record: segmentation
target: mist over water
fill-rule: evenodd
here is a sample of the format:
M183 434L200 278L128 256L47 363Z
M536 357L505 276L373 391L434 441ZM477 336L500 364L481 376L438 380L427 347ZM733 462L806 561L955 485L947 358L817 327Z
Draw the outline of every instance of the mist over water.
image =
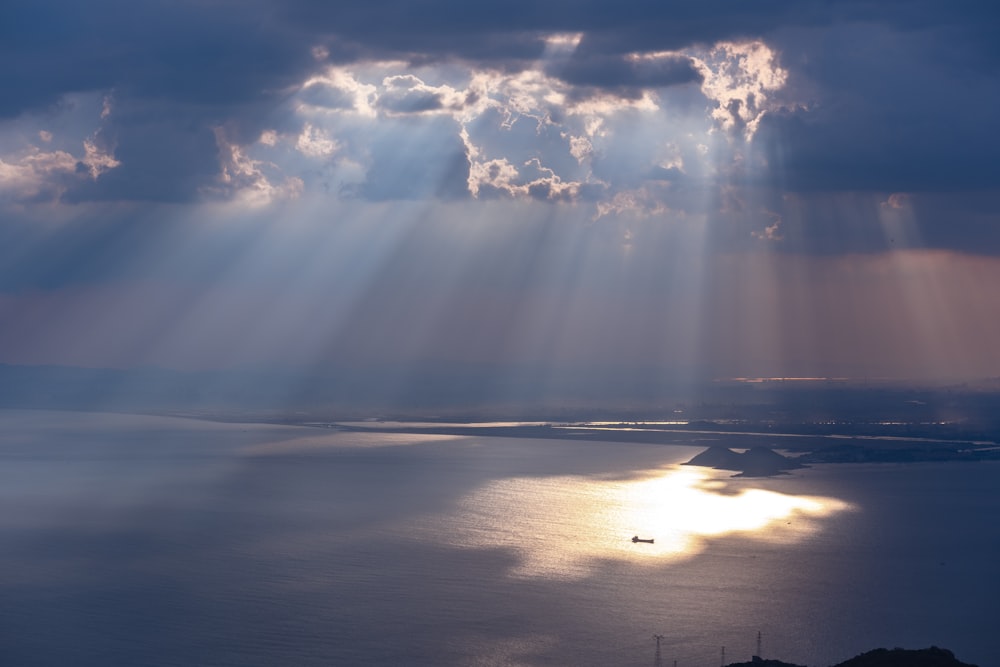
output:
M276 664L557 665L647 664L653 659L653 633L663 634L666 664L715 666L724 644L728 660L748 660L762 631L764 656L821 667L878 646L946 646L964 661L987 665L1000 648L992 628L1000 586L993 570L1000 542L992 520L1000 509L1000 465L988 464L828 465L769 480L730 479L728 473L678 466L700 448L595 442L332 432L316 428L218 423L158 417L2 410L0 433L0 663L16 665L272 665ZM633 534L656 542L632 544Z

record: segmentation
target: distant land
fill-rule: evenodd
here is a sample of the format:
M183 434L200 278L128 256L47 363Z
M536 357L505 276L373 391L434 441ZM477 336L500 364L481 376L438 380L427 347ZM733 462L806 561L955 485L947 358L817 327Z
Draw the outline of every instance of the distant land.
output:
M594 387L587 372L566 372L551 381L544 396L531 369L511 370L503 382L483 382L494 369L488 366L442 365L414 368L403 386L391 369L363 370L329 366L280 370L256 368L222 371L183 371L159 369L104 369L0 364L0 408L102 411L185 416L221 421L297 424L326 428L533 438L552 438L704 447L720 461L692 460L692 465L709 465L747 476L782 474L802 466L823 463L931 462L1000 460L1000 378L950 385L922 386L883 380L741 378L682 382L664 377L632 376L622 368L609 386Z
M415 433L424 434L564 439L706 447L705 451L690 460L686 464L734 471L739 476L750 477L775 476L812 464L829 463L892 463L1000 461L1000 444L995 440L970 440L971 434L960 429L943 432L938 425L869 424L865 425L831 424L824 433L817 432L814 424L760 424L736 422L670 422L506 423L398 422L372 420L363 422L311 422L306 425L343 431Z
M192 412L208 418L337 421L350 419L482 421L496 420L571 421L681 421L757 425L781 431L782 425L798 424L800 434L863 433L892 426L895 435L918 435L933 427L934 437L951 437L960 432L970 439L994 439L1000 431L1000 377L946 385L870 379L692 379L673 375L670 369L628 368L561 369L548 373L543 383L534 367L498 367L487 364L427 364L404 368L320 365L300 368L249 367L224 370L187 371L148 367L126 369L0 364L0 407L15 408L152 412Z
M888 649L881 648L873 650L830 667L978 667L958 660L950 650L934 647L925 649L915 650L908 650L900 648ZM729 663L726 667L807 667L807 666L783 662L779 660L755 657L751 662Z

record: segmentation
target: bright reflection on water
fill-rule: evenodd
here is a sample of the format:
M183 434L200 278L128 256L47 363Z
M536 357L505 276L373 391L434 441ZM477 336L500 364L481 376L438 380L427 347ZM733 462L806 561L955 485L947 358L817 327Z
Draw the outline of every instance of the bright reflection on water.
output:
M584 578L597 563L611 559L656 561L689 559L705 549L711 536L741 533L754 539L788 543L801 540L821 529L820 519L852 507L835 498L790 495L755 487L753 480L732 480L721 476L729 474L702 468L673 466L647 478L625 480L570 476L517 478L495 481L464 498L455 514L435 523L436 538L464 547L509 549L517 553L519 563L512 571L511 576L567 579ZM633 536L655 540L653 544L631 542Z

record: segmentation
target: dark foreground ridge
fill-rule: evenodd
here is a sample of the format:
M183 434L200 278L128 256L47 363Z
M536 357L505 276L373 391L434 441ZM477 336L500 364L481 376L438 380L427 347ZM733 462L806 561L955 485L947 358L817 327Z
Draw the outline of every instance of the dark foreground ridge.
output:
M832 666L833 667L978 667L974 665L959 661L951 651L933 646L925 649L909 650L900 648L888 649L880 648L861 654L850 659ZM727 667L807 667L772 659L763 659L755 657L751 662L730 663Z

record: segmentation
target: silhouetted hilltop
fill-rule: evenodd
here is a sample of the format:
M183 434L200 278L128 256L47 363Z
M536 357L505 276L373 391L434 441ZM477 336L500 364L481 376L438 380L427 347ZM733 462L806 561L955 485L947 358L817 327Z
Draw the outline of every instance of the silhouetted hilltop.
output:
M700 453L684 464L726 470L741 470L741 463L743 455L725 447L719 446L712 446Z
M976 667L978 666L959 661L951 651L933 646L925 649L911 650L896 648L890 650L882 648L873 650L837 664L831 667ZM726 667L807 667L791 663L787 663L779 660L755 658L750 662L731 663Z
M785 471L802 467L797 461L788 458L766 447L753 447L743 454L741 460L742 465L741 472L738 476L768 476L781 473Z
M731 663L725 667L807 667L793 663L787 663L779 660L769 659L762 659L754 657L756 658L749 662Z
M801 467L799 463L765 447L753 447L742 454L720 446L712 446L694 457L684 464L724 470L738 471L737 477L765 477L781 474L788 470L795 469Z
M890 650L882 648L873 650L857 656L839 664L833 667L977 667L970 664L959 661L951 651L933 646L929 648L918 650L910 650L895 648Z

